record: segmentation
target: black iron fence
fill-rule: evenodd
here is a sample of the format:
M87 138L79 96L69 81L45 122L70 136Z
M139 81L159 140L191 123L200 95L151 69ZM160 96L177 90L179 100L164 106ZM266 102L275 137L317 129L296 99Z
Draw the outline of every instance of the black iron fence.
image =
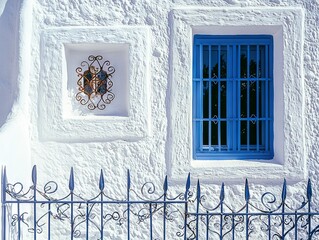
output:
M126 191L125 196L109 196L106 192L104 177L102 169L98 185L99 190L95 197L87 199L75 191L74 170L71 169L67 195L58 197L58 184L54 181L49 181L40 188L37 182L37 176L36 165L32 171L32 186L25 188L22 183L9 183L7 179L6 170L2 171L1 197L2 207L2 240L13 239L72 239L173 239L269 239L319 239L319 211L314 208L312 201L312 188L310 180L299 199L287 199L287 183L284 179L281 193L277 194L271 192L257 193L258 197L252 197L247 179L245 183L242 199L226 199L224 183L217 191L212 189L212 196L202 193L199 180L196 186L191 186L190 175L187 177L185 190L181 191L169 186L167 176L159 194L153 183L147 182L138 189L131 187L130 171L127 172Z

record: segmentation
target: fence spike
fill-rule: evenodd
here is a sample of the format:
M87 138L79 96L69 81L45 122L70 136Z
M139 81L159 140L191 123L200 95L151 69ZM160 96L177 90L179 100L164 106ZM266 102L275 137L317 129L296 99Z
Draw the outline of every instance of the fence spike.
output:
M246 177L245 184L245 201L248 202L250 198L250 194L249 189L248 180Z
M163 187L164 193L166 193L168 189L168 185L167 174L164 181L164 183Z
M1 174L2 189L1 192L2 192L1 199L2 204L5 201L6 197L6 188L7 182L6 167L4 166L2 171Z
M197 200L200 201L200 193L201 195L200 190L201 192L200 187L200 182L198 178L197 187Z
M185 195L184 196L185 200L187 200L187 196L190 188L190 173L188 173L188 175L186 183Z
M223 202L225 197L224 186L224 181L221 186L220 198L220 202Z
M37 168L35 164L32 169L32 179L33 185L36 185L37 183Z
M74 189L74 172L73 167L71 167L69 181L69 189L72 193Z
M103 191L104 189L105 184L104 183L104 177L102 168L100 172L99 187L100 191Z
M287 193L286 179L284 179L282 191L282 201L285 201Z
M130 189L131 182L130 177L130 172L128 168L127 173L127 188Z
M308 179L307 190L307 198L310 203L312 196L312 187L310 178Z

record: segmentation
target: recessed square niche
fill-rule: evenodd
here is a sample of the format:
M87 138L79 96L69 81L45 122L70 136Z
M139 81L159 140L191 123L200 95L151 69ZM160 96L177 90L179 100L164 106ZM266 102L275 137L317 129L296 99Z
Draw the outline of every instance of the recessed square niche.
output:
M64 117L97 115L98 116L128 116L128 105L129 99L128 88L129 84L128 79L128 56L129 48L128 44L112 44L64 44L67 80L65 96L65 104L63 110Z
M91 27L84 26L80 27L53 28L44 30L41 35L40 74L39 80L38 111L39 120L38 129L41 140L65 142L93 142L121 140L136 141L149 135L150 131L149 59L150 55L150 31L149 27L125 26ZM79 91L83 91L82 98L94 92L94 96L110 93L104 108L100 106L90 110L86 104L82 104L75 98ZM103 71L99 72L100 65L98 64L91 68L90 64L93 58L100 61ZM86 75L86 81L80 78ZM76 71L80 67L82 71ZM98 103L98 99L92 102ZM107 79L113 82L109 83Z

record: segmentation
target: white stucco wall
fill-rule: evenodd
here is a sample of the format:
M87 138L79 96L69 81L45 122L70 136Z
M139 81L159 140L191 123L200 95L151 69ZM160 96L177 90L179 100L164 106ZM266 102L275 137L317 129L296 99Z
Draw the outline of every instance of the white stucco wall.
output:
M0 90L6 94L0 96L5 108L0 108L0 129L1 165L7 165L9 180L29 178L32 164L38 165L39 182L54 179L66 188L70 167L74 165L76 174L76 189L85 190L86 194L94 193L97 185L99 169L103 168L111 194L118 194L125 190L125 170L130 169L133 180L136 184L151 180L160 185L167 173L172 184L182 189L188 172L193 173L193 180L200 178L212 186L212 191L222 181L226 182L229 194L233 197L242 193L244 179L248 177L252 185L251 191L268 189L279 190L283 177L287 178L291 196L299 196L309 176L315 186L319 185L319 35L319 1L294 0L254 0L250 1L234 0L216 0L198 1L194 0L156 1L52 0L7 1L0 16L1 40L0 47L5 52L0 57L0 70L6 73L1 75ZM283 116L278 120L278 130L275 134L279 153L274 161L240 161L196 162L192 160L191 133L191 55L192 35L197 32L230 34L239 30L251 34L264 32L275 35L279 32L279 64L277 81L281 87L276 104L280 105L276 114ZM81 116L72 113L64 114L68 109L65 103L70 82L66 61L73 57L65 54L65 46L72 46L75 50L78 43L80 51L90 51L90 44L99 44L102 52L108 44L128 45L127 63L118 67L115 71L121 71L121 66L128 73L127 86L116 86L127 90L117 92L116 98L120 98L123 93L128 114ZM9 59L14 68L7 68ZM315 189L314 195L319 194Z

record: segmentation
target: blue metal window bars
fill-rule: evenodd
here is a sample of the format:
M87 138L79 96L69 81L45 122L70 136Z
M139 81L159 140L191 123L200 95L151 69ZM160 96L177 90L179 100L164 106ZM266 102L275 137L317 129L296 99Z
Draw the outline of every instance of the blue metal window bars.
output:
M208 35L194 35L193 64L193 146L194 159L273 159L273 148L273 36L265 35L212 36Z

